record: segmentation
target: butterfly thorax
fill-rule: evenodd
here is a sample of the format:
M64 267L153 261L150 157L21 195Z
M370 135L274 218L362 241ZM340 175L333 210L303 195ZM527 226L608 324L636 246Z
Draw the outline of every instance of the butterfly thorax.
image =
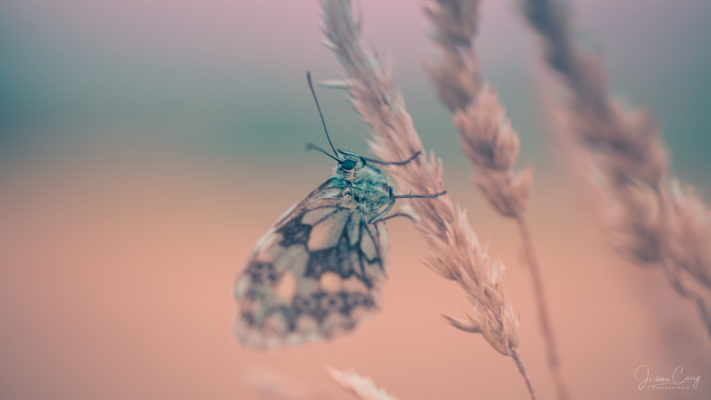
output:
M373 165L368 163L362 157L354 156L354 167L347 169L343 168L343 163L337 167L334 179L338 181L338 186L344 187L344 194L348 201L361 212L364 217L369 218L379 215L387 207L393 202L393 188L387 176L378 168Z

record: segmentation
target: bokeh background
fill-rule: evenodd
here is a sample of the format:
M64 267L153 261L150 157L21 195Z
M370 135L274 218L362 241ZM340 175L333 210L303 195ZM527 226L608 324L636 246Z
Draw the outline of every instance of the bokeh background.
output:
M263 353L240 347L232 337L234 306L230 288L254 244L282 212L330 175L332 164L326 157L304 151L305 142L326 143L303 75L309 69L317 79L338 78L341 69L321 43L318 1L190 0L5 0L0 3L0 399L174 399L348 398L325 373L323 365L356 370L403 399L527 398L513 362L494 352L481 338L454 330L440 320L439 313L461 315L466 309L464 296L421 264L417 238L405 221L392 221L390 279L384 289L383 310L351 334L336 341ZM522 166L533 167L536 179L529 212L566 375L574 399L707 399L711 394L711 345L693 309L673 293L658 271L643 270L622 260L609 248L599 227L599 213L556 136L546 120L545 96L549 91L533 37L518 14L516 1L484 1L478 49L485 79L497 89L522 139ZM572 0L580 38L606 62L612 87L632 104L648 107L661 124L676 174L696 186L704 199L711 200L710 161L711 91L711 3L706 0ZM521 353L541 398L552 398L554 391L546 370L529 278L520 261L519 242L513 225L495 215L469 182L470 168L460 149L448 115L436 99L421 66L431 54L421 2L361 0L365 39L393 61L394 75L425 144L444 158L448 187L454 199L469 210L470 221L492 255L507 263L507 290L521 319ZM339 147L365 152L364 129L341 91L321 88L318 93L332 134ZM670 375L677 365L702 378L699 389L680 392L639 390L632 374L638 365L647 365L658 375Z

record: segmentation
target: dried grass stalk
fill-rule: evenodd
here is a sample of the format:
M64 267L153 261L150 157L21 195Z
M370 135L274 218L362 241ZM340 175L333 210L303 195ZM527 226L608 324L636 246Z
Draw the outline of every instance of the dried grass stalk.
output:
M327 371L329 372L333 379L345 389L354 395L359 399L364 400L396 400L396 397L389 394L383 389L377 387L370 378L360 376L355 371L349 371L343 372L331 367L326 366Z
M246 371L245 378L246 382L256 393L258 398L265 400L314 400L322 398L318 393L310 388L303 382L286 375L276 370L269 368L252 366Z
M666 151L658 126L648 112L631 109L609 94L604 77L604 70L598 59L581 48L573 39L569 9L556 0L524 0L523 11L528 23L541 37L548 66L555 71L566 89L563 114L572 134L578 139L598 170L598 187L605 202L609 234L618 250L641 267L660 266L672 286L678 294L694 303L711 336L711 315L701 293L691 289L687 280L707 292L711 289L711 214L708 208L697 199L692 188L672 191L668 183L671 175Z
M478 173L473 180L495 210L503 216L515 219L522 239L527 265L531 273L541 329L546 343L548 366L555 383L558 399L568 399L567 390L560 367L557 347L550 321L541 275L525 216L526 203L532 183L532 171L515 172L519 151L519 138L509 120L496 92L482 81L473 42L479 23L479 0L437 0L426 3L425 10L433 29L432 38L438 51L439 60L426 65L429 76L441 100L453 115L453 122L459 134L461 146Z
M342 85L348 88L352 103L372 132L370 147L382 160L404 160L420 150L424 155L403 166L393 166L387 170L401 193L438 193L444 187L441 160L431 153L426 156L420 139L406 110L400 92L393 88L388 68L382 65L376 57L362 49L360 37L360 21L353 18L351 4L349 0L322 0L326 46L335 52L347 75ZM455 281L465 292L472 306L472 310L466 321L454 326L472 332L479 332L495 350L520 362L517 351L519 322L503 289L504 264L490 259L478 241L467 220L465 211L454 205L448 194L433 199L406 202L417 215L416 226L426 240L426 264L441 277ZM520 369L521 373L528 382L524 369ZM532 399L534 393L528 384Z

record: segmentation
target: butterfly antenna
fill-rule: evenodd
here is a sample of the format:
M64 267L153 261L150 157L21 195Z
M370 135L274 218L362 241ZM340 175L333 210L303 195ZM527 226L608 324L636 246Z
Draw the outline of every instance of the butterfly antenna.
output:
M342 161L338 159L323 149L316 145L312 143L308 143L306 147L307 150L315 150L321 153L322 153L338 162Z
M307 73L307 80L317 108L324 130L329 143L337 158L338 154L333 144L327 129L324 117L321 110L311 79L310 70Z

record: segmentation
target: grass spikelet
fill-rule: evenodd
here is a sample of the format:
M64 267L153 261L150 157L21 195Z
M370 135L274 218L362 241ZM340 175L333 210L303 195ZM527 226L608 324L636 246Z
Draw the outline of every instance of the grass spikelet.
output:
M569 131L582 146L596 168L597 187L605 204L609 236L618 250L637 265L643 267L659 267L678 294L694 303L707 330L711 336L711 315L702 293L691 288L700 286L708 295L711 272L711 226L708 208L694 195L692 189L672 191L669 182L672 177L665 146L658 126L648 111L632 109L610 94L604 78L604 69L599 60L576 44L572 33L569 9L556 0L524 0L522 9L529 25L540 36L547 64L556 74L565 89L565 97L560 101Z
M432 153L426 154L399 91L393 88L389 70L373 55L362 48L360 36L360 22L353 19L350 0L322 0L324 31L329 43L346 72L352 104L371 131L370 147L382 160L404 160L419 151L424 155L407 164L389 168L388 172L401 193L438 193L444 188L442 162ZM443 278L455 281L466 294L472 306L470 324L501 354L512 357L520 364L517 351L519 322L503 289L504 265L491 260L477 239L467 220L464 210L454 205L448 194L425 201L408 201L408 205L417 215L415 225L424 238L426 251L426 265ZM519 368L527 383L532 399L534 395L524 369Z
M453 115L453 122L459 135L460 144L476 171L474 182L493 208L501 215L515 220L522 240L526 262L532 278L540 325L546 345L548 366L556 386L558 398L563 400L568 398L566 385L561 372L556 341L553 334L540 270L534 249L525 214L527 200L532 184L532 174L530 170L516 172L515 167L518 160L520 141L499 100L498 95L491 87L482 83L473 41L478 29L480 0L437 0L426 3L425 12L433 29L432 37L440 60L426 64L426 69L441 101Z

